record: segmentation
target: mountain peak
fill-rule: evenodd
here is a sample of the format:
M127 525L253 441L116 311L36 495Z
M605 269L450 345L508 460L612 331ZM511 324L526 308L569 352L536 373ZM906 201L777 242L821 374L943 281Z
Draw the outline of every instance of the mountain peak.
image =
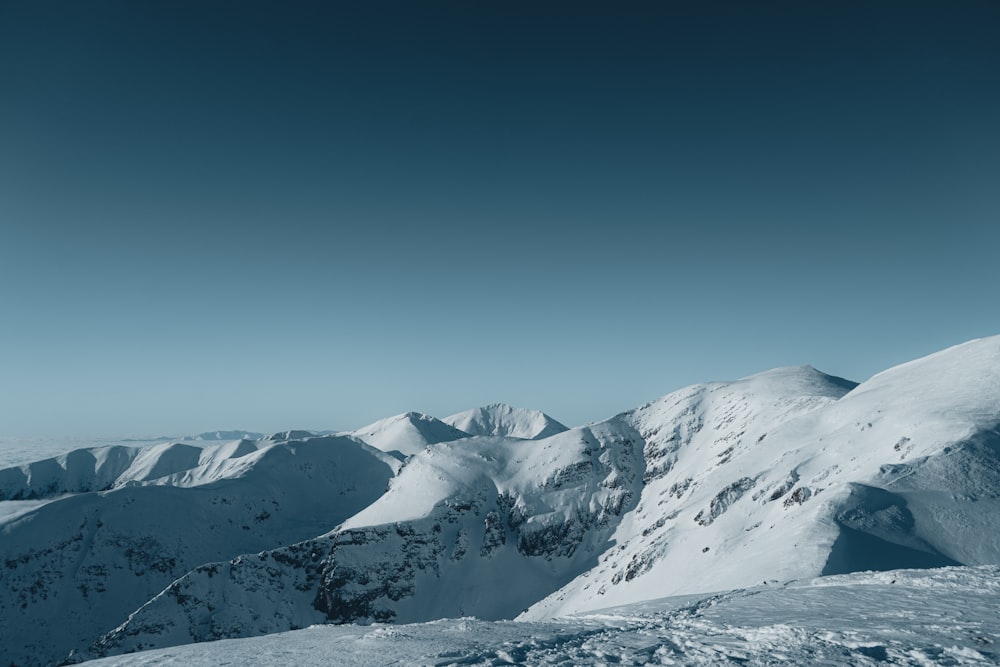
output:
M317 434L307 430L300 430L294 429L290 430L279 432L260 438L265 441L284 442L282 441L299 440L313 437Z
M372 446L387 452L396 451L408 456L417 453L429 445L468 437L469 433L454 427L432 416L411 411L383 419L348 433Z
M813 395L822 395L838 398L857 387L858 383L847 379L822 372L810 365L778 367L742 378L731 384L754 385L755 391L766 392L770 390L777 390L782 392L797 391Z
M458 413L445 418L444 422L473 435L512 437L526 439L542 439L566 431L567 427L540 411L513 407L508 404L500 402Z
M220 430L201 433L195 436L186 436L184 440L211 441L255 440L263 438L265 434L244 430Z

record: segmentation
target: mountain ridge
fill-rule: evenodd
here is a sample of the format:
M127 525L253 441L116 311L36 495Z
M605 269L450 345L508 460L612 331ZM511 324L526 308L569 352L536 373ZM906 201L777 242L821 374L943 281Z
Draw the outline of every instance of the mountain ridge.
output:
M159 486L181 495L240 480L250 490L266 482L288 494L304 493L293 480L310 472L308 465L274 478L268 471L295 458L290 449L338 442L379 465L383 480L363 505L298 541L197 564L128 613L106 621L104 635L92 635L89 649L78 643L74 660L148 648L282 631L319 623L419 622L449 617L544 619L658 598L873 569L997 564L1000 558L1000 420L1000 336L963 344L884 371L859 384L804 366L777 368L733 381L691 385L596 423L545 434L551 419L543 413L496 404L439 419L408 412L332 438L288 431L259 441L235 441L191 451L175 443L130 456L127 483L104 492L110 498ZM0 531L8 531L45 507L0 520Z
M235 458L207 460L201 470L188 470L151 480L135 481L104 491L64 495L0 523L0 561L4 568L0 583L0 637L18 637L23 646L5 645L5 658L18 665L53 664L82 649L178 577L201 564L297 541L325 531L372 502L395 472L398 462L381 452L348 438L316 438L273 444ZM228 463L228 470L219 470L219 463Z

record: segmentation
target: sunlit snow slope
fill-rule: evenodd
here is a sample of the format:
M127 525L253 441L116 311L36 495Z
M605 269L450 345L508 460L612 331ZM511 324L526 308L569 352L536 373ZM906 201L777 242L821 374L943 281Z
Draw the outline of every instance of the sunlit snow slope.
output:
M625 517L613 539L616 543L590 572L533 607L526 619L632 602L653 597L753 585L763 582L863 570L1000 562L1000 337L965 344L881 373L834 401L840 384L809 369L778 370L732 384L701 387L671 395L628 415L646 439L647 482L636 510ZM788 400L770 391L793 384L816 387L816 397Z

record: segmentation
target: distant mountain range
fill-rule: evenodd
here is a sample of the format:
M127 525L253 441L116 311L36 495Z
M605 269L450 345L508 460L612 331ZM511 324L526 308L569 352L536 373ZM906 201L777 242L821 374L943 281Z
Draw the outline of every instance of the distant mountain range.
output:
M51 459L0 471L0 559L0 636L19 638L5 647L5 658L17 665L44 665L165 646L283 631L321 623L417 622L447 617L543 619L681 594L695 594L854 571L1000 563L1000 336L970 342L886 371L859 385L806 367L777 369L732 382L695 385L597 423L569 429L541 412L495 404L444 418L408 412L344 434L299 432L214 439L79 450Z

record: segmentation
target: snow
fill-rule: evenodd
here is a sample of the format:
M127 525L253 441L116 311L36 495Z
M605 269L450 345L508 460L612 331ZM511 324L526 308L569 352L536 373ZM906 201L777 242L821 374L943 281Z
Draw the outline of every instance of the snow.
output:
M350 438L325 437L256 446L227 443L209 448L188 450L185 444L144 447L128 469L129 481L107 491L71 494L42 501L0 502L0 560L5 566L0 582L0 637L18 637L18 645L3 648L3 661L23 665L59 662L70 650L83 648L184 573L204 563L292 543L325 532L378 497L399 464L392 457ZM66 463L76 459L70 456L59 459ZM167 476L150 480L158 472Z
M154 648L186 661L221 644L182 648L187 643L279 633L316 624L397 622L396 626L326 627L246 641L254 657L311 646L309 637L321 636L358 665L414 654L429 664L576 663L850 662L949 663L995 662L996 614L982 600L996 593L996 567L957 567L900 574L899 569L1000 564L1000 337L977 340L886 371L859 385L806 366L775 369L739 380L691 386L603 421L567 430L540 412L494 404L445 419L408 412L335 437L293 430L254 440L165 442L88 448L0 470L0 499L0 519L0 555L9 566L0 582L0 635L24 638L9 658L27 666L61 661L72 648L77 659ZM960 594L973 601L967 616L950 618ZM922 595L938 606L927 618L914 610ZM388 648L371 651L376 638Z
M513 407L502 402L455 414L445 418L444 422L472 435L489 436L503 436L528 439L542 439L567 430L567 427L539 411Z
M785 580L877 568L1000 562L1000 466L1000 336L964 344L882 373L856 387L807 367L780 369L732 383L717 383L684 389L621 417L634 424L646 440L646 483L636 509L623 518L613 539L616 544L590 572L532 607L523 618L541 618L664 596L749 586L771 579Z
M223 664L375 667L401 664L418 665L621 665L816 664L985 665L1000 662L1000 621L995 608L1000 589L1000 567L981 567L854 574L703 595L649 601L561 619L532 622L489 621L462 618L407 625L322 626L252 638L173 647L86 662L87 667L137 667L157 665L213 666Z
M382 497L326 535L291 546L197 568L174 582L91 648L97 654L127 652L135 649L274 632L328 620L408 622L471 614L488 619L511 618L543 595L566 583L593 563L642 480L634 473L639 456L634 439L622 436L618 429L599 426L571 430L540 441L483 437L440 443L411 456ZM204 609L215 610L207 621Z
M262 439L263 434L254 432L239 430L220 430L211 432L204 432L192 437L185 437L184 440L213 441L255 440Z
M37 500L5 501L0 501L0 523L10 522L17 518L34 510L41 506L68 496L62 496L54 498Z
M428 445L451 441L468 437L467 433L428 415L410 412L381 420L364 427L342 434L355 437L378 449L388 452L397 452L405 456L413 455L425 449Z
M173 437L161 436L95 437L91 438L71 436L57 437L22 437L0 436L0 469L19 466L49 458L56 457L72 450L105 448L114 446L141 447L165 443L184 442L197 444L241 440L256 440L262 438L262 434L244 430L219 430L191 436Z
M33 462L55 457L75 449L92 449L115 446L126 446L135 447L163 443L171 438L125 438L39 437L0 437L0 469L22 466Z

